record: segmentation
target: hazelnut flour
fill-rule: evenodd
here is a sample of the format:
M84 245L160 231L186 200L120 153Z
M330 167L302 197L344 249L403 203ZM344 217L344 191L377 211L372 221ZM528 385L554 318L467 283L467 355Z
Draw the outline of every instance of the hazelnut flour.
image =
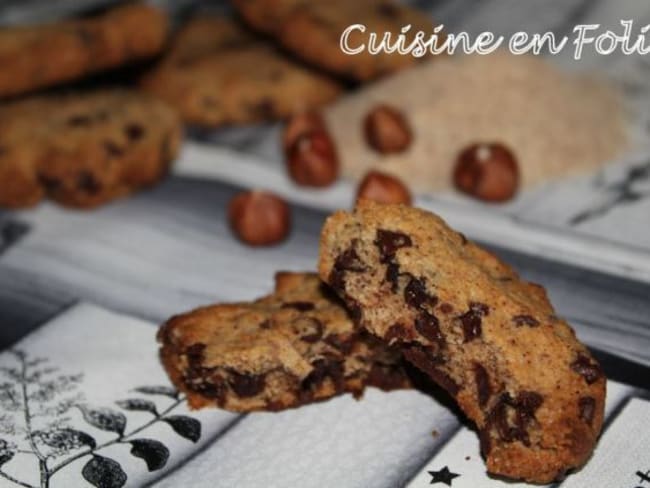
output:
M325 118L337 146L344 176L359 180L369 169L376 169L399 176L416 191L451 189L454 165L458 154L469 145L486 142L502 143L511 150L519 164L522 186L527 187L544 181L591 170L621 155L628 145L627 118L620 94L612 87L591 77L565 74L546 61L530 56L516 56L503 52L490 55L438 58L382 80L338 101L325 111ZM413 130L413 139L408 148L400 153L380 154L369 145L364 134L364 117L378 104L387 104L401 111Z

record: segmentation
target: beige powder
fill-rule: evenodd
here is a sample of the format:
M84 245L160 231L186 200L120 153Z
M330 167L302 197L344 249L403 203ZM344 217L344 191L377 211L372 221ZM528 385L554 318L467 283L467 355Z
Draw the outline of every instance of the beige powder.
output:
M451 179L456 156L465 147L476 142L501 142L511 149L519 161L524 187L544 181L591 170L622 154L628 143L626 116L618 92L608 85L588 77L564 74L546 61L530 56L516 56L502 52L490 55L440 59L425 63L378 82L340 100L326 110L325 116L338 148L345 175L359 180L370 167L396 174L417 191L437 190L452 187ZM363 134L363 118L377 103L385 103L402 110L412 126L414 138L408 150L400 154L382 155L368 147Z

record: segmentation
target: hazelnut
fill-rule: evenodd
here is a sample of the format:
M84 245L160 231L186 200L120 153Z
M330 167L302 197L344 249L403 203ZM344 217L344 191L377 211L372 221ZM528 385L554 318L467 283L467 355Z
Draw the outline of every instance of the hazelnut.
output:
M320 128L299 136L289 149L287 161L288 172L293 181L300 185L318 187L328 186L335 181L338 175L338 159L333 142L325 129Z
M397 178L382 172L374 171L369 171L359 185L357 192L357 199L363 198L375 201L381 203L400 203L410 205L412 200L410 192L406 186Z
M238 194L231 199L228 209L228 217L231 228L240 240L252 246L263 246L277 243L286 238L290 229L290 208L284 200L271 193L260 191L246 191Z
M368 143L374 149L383 154L401 152L409 147L412 137L412 131L407 121L401 113L396 109L386 105L379 105L369 112L366 117L364 123L365 136Z
M474 144L461 151L457 159L453 177L455 185L459 190L481 200L492 202L503 202L513 197L517 190L519 181L519 173L517 161L509 149L499 143L490 143L488 144Z
M294 114L290 117L285 126L282 138L282 143L285 152L288 156L288 152L300 136L304 135L317 130L325 130L325 123L320 114L312 111Z

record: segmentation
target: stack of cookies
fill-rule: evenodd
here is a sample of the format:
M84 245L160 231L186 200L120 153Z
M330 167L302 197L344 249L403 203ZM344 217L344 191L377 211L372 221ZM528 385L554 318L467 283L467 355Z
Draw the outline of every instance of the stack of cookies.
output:
M321 281L313 274L278 274L275 293L254 302L211 306L171 318L159 331L162 361L174 384L187 394L191 407L214 405L235 411L278 410L352 391L357 397L367 385L387 389L414 387L405 364L411 365L439 385L453 398L477 429L489 473L531 482L548 483L583 465L590 457L602 427L606 381L600 366L576 337L571 327L556 315L542 286L522 281L512 268L447 226L439 217L413 207L360 200L353 212L337 212L327 220L322 231L318 270Z
M156 182L165 174L179 147L181 135L180 122L174 111L165 104L148 95L126 89L107 89L78 93L30 95L36 90L75 81L90 75L151 58L163 50L168 32L168 19L161 11L147 5L129 4L93 17L35 26L3 28L0 32L0 99L29 95L0 105L0 206L15 208L32 206L46 196L69 207L93 207Z

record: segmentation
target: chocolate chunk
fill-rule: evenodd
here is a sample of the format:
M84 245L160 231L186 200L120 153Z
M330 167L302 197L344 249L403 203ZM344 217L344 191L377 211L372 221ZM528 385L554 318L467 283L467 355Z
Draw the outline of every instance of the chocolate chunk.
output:
M82 191L90 195L95 194L101 190L101 186L95 178L93 174L87 171L81 171L77 176L77 188Z
M301 383L301 388L309 392L320 385L327 378L331 379L338 393L344 389L344 370L342 362L324 359L320 359L312 363L313 370L311 372Z
M437 304L437 296L428 295L425 284L423 279L418 279L412 276L404 291L404 298L407 304L413 308L420 309L425 305L433 307Z
M445 340L441 333L437 317L425 311L421 311L415 319L415 329L423 336L429 340L435 342L441 346L444 345Z
M270 320L265 320L259 324L258 327L261 329L270 329L272 325L272 324Z
M489 427L479 430L480 451L483 457L487 457L491 450L491 436Z
M338 256L335 262L334 267L345 271L357 272L361 272L366 271L367 268L358 255L353 245Z
M598 380L603 374L599 365L591 360L590 358L583 354L578 354L577 359L570 364L571 369L582 376L588 384L592 384Z
M445 302L440 305L439 309L442 313L447 314L448 314L452 313L454 309L452 305L448 303Z
M398 291L399 283L399 267L397 263L390 262L386 269L385 279L391 284L391 290L394 294Z
M282 308L292 308L303 312L313 310L315 307L314 303L305 301L296 301L290 302L283 303Z
M201 343L191 344L185 351L185 354L190 365L196 365L201 366L203 359L203 355L206 345Z
M328 334L323 340L323 341L344 354L349 354L353 348L356 337L354 335L344 338L338 335L334 334Z
M228 382L233 391L241 398L251 397L260 393L265 388L265 375L255 375L244 373L243 374L235 371L230 371Z
M144 136L145 130L141 125L133 123L126 126L125 129L125 133L130 141L133 142L140 140Z
M301 340L308 343L314 343L320 340L323 334L324 327L320 320L312 317L307 317L304 319L299 321L298 325L302 333L300 337Z
M373 243L379 248L380 256L380 261L383 263L387 263L391 261L397 250L403 247L409 247L413 245L410 237L402 233L379 229L376 234L376 239Z
M118 145L115 142L107 140L108 141L105 141L103 145L106 152L108 156L113 157L119 157L123 155L124 154L124 150Z
M582 420L588 424L592 425L595 409L596 403L594 398L586 396L587 397L581 397L578 402L579 411L579 415Z
M525 325L531 327L536 327L540 325L539 321L533 317L529 315L518 315L511 318L517 327L520 327Z
M485 406L489 399L491 394L491 387L488 374L485 368L479 363L474 363L474 372L477 390L477 396L478 402L481 407Z
M513 399L508 392L501 394L498 400L488 415L488 424L495 427L500 439L505 442L512 442L517 440L521 442L526 446L530 446L530 439L527 431L527 427L531 420L535 418L535 412L543 402L543 398L539 393L531 391L522 391ZM514 425L510 423L508 412L509 407L515 410Z
M489 309L487 305L476 302L471 302L468 311L459 317L462 325L464 337L464 341L468 342L482 335L482 317L489 314Z
M403 325L397 323L390 326L384 336L385 340L390 343L394 340L401 342L413 339L412 338L408 331Z
M424 372L451 395L455 397L460 389L456 382L444 371L440 367L444 361L440 356L435 355L430 351L418 345L413 345L404 349L403 352L405 359Z
M208 381L186 381L185 384L192 390L208 398L220 400L223 400L226 392L226 387L225 382L221 376L217 375L213 375Z
M57 178L46 175L39 174L38 179L39 183L43 186L45 190L49 192L53 192L59 189L61 185L61 181Z

